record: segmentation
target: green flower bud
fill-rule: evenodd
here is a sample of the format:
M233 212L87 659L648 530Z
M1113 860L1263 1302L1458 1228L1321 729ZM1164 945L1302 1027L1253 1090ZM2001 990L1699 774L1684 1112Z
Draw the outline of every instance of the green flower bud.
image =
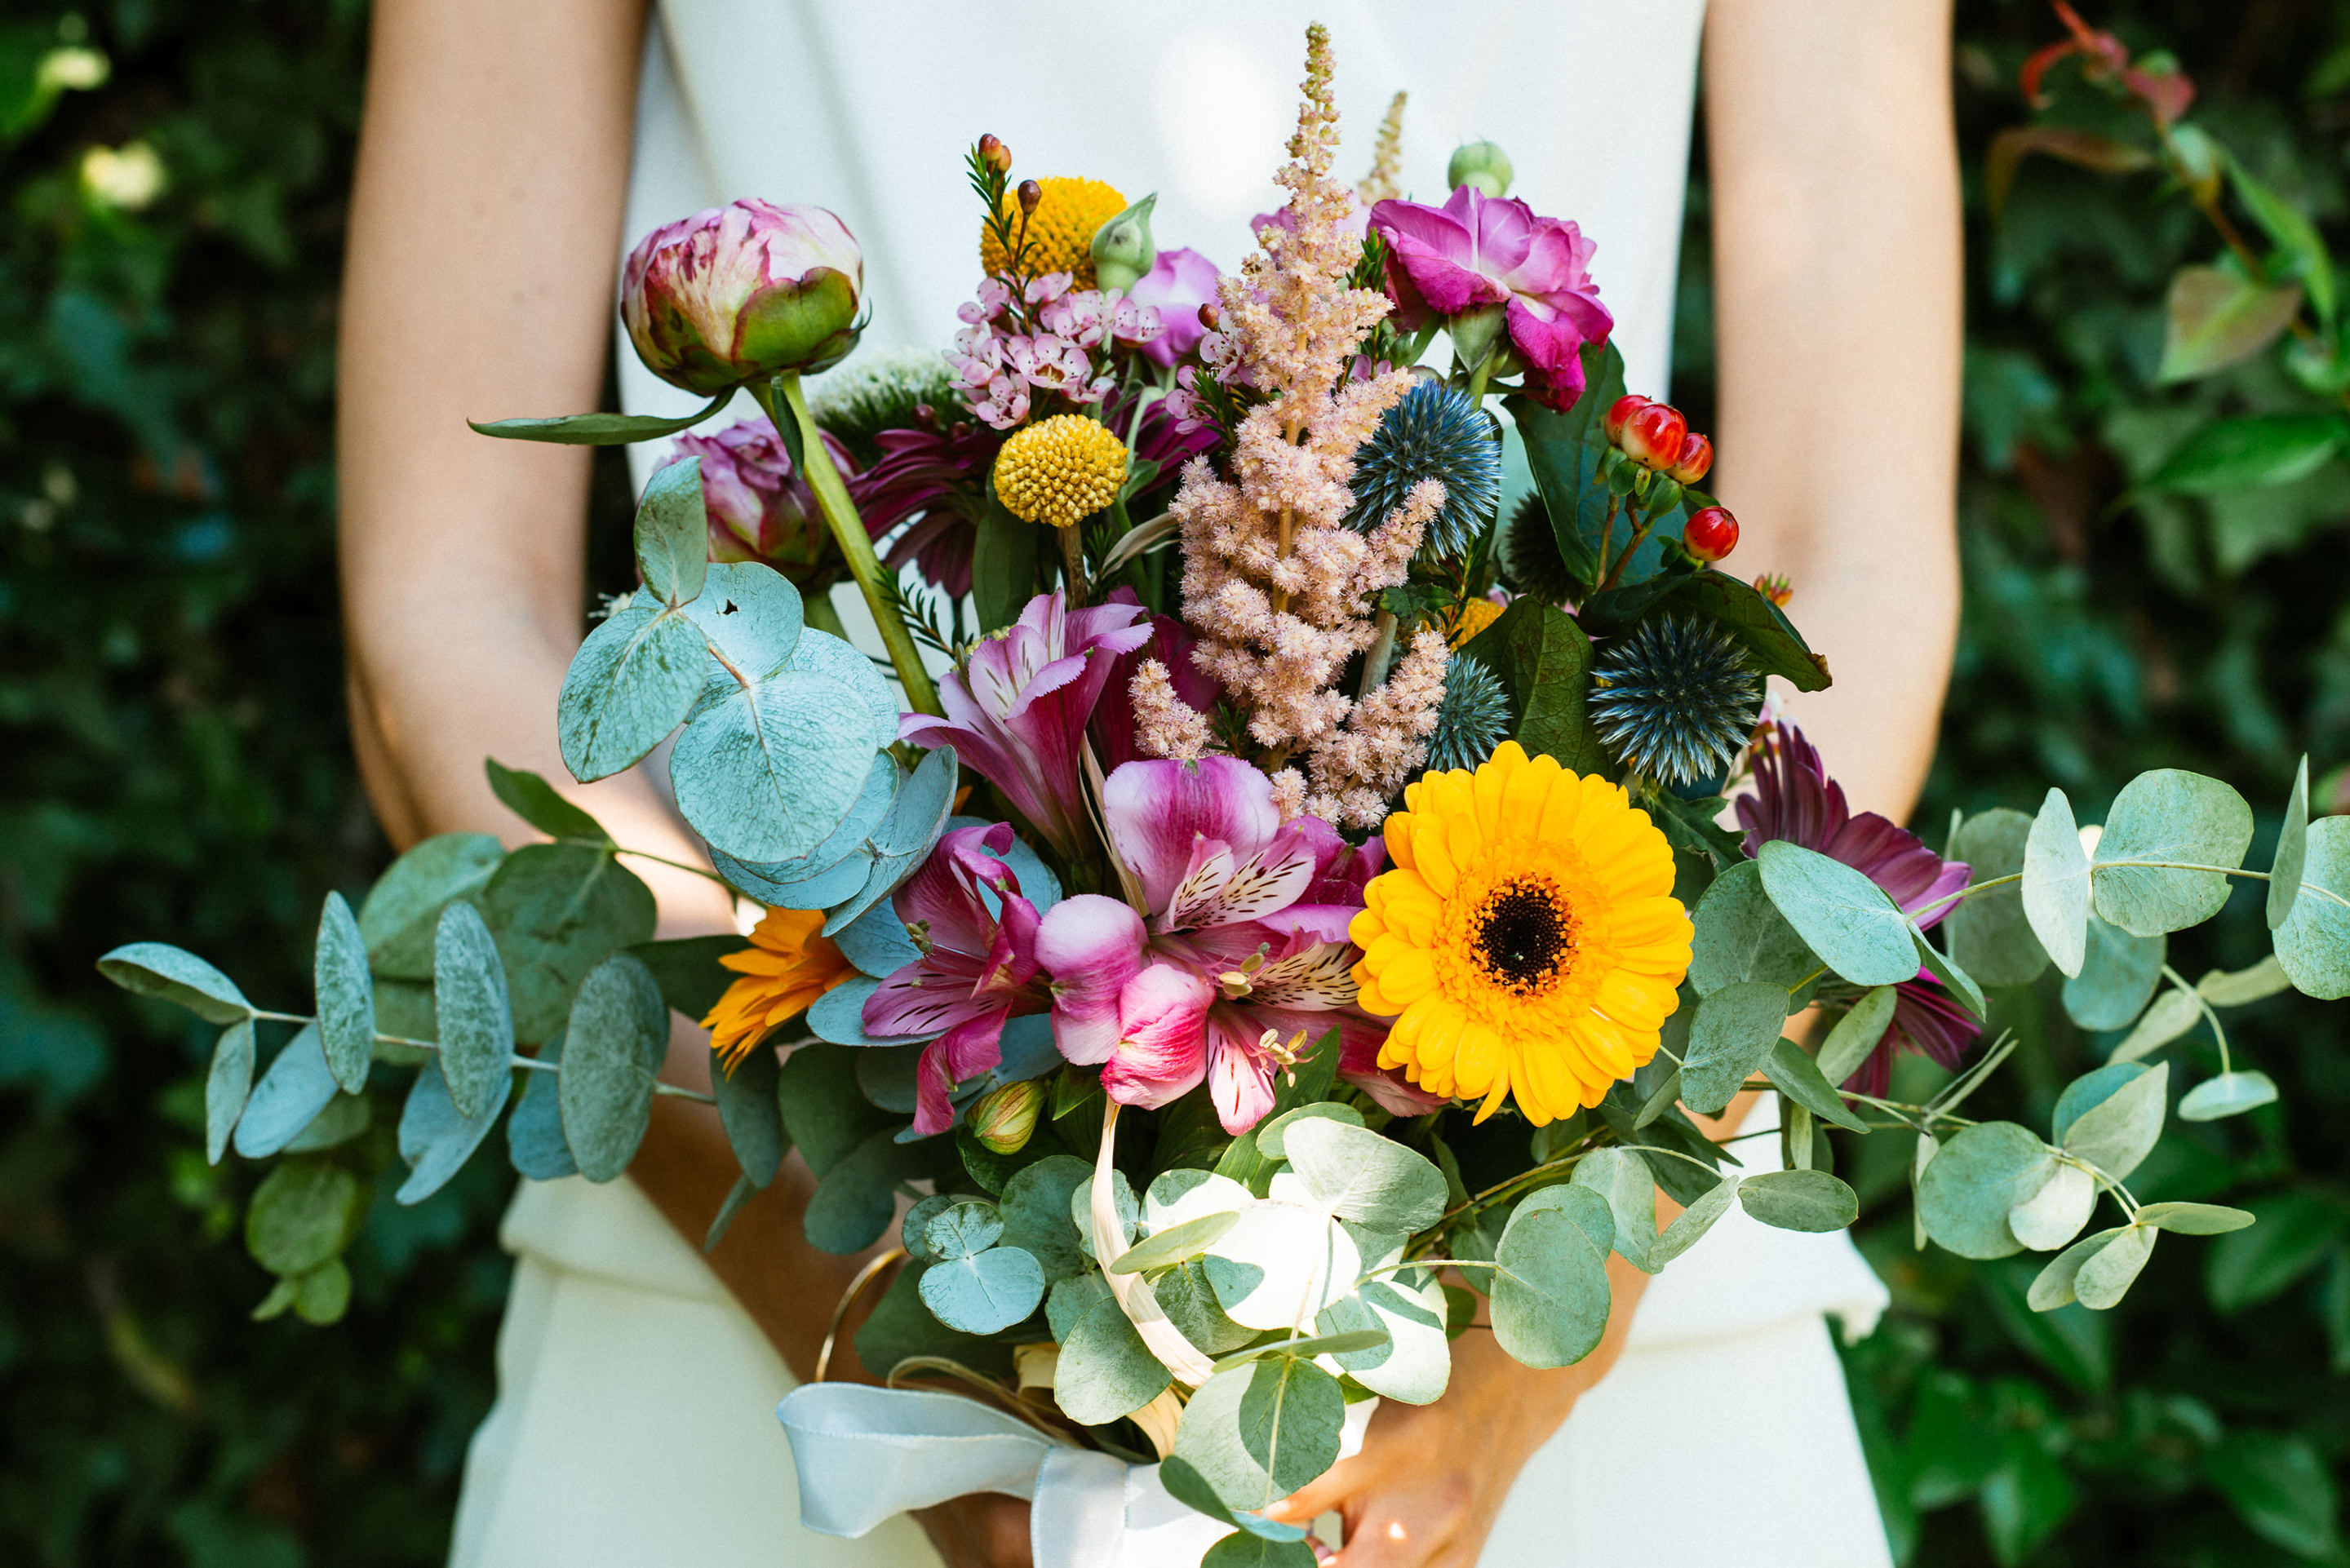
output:
M1504 196L1513 178L1514 169L1508 156L1500 146L1487 140L1464 143L1455 150L1448 165L1447 184L1451 190L1470 184L1492 199Z
M1091 248L1098 286L1104 290L1130 290L1153 266L1158 256L1149 222L1156 200L1155 192L1136 202L1101 226L1092 238Z
M1007 1156L1020 1152L1033 1136L1045 1099L1045 1086L1039 1080L1028 1080L1006 1085L984 1096L970 1108L969 1122L977 1139L992 1152Z

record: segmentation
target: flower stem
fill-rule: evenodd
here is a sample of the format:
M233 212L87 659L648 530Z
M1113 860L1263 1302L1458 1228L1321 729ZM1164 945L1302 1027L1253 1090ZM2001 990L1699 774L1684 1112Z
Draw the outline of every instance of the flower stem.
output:
M837 611L832 603L828 587L804 596L803 606L804 619L807 625L847 640L847 633Z
M1063 556L1068 604L1072 609L1087 605L1088 587L1079 525L1072 524L1055 526Z
M865 597L911 710L940 716L943 711L910 632L898 610L869 536L810 414L797 372L778 374L770 384L750 383L750 389L782 436L785 419L794 421L807 478L837 547Z

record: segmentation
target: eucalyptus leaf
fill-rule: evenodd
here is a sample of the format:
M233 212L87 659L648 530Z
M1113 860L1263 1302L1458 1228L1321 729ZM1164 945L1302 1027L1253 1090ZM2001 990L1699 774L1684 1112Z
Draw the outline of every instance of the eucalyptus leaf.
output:
M1575 1221L1602 1257L1617 1247L1617 1219L1607 1187L1614 1185L1615 1173L1602 1167L1606 1174L1589 1182L1555 1184L1536 1189L1513 1205L1502 1228L1502 1235L1526 1216L1547 1210L1557 1210ZM1643 1245L1637 1232L1643 1220L1653 1235L1653 1207L1646 1214L1632 1207L1630 1216L1635 1232L1630 1243L1636 1248Z
M657 914L654 898L646 884L605 850L580 844L528 845L509 854L478 897L479 908L496 941L509 983L515 1036L525 1042L544 1043L563 1028L575 995L587 972L614 952L649 940L654 934Z
M1149 1282L1147 1288L1169 1319L1191 1344L1211 1356L1222 1355L1257 1340L1260 1332L1234 1322L1217 1301L1203 1259L1180 1264Z
M2185 1201L2167 1201L2143 1205L2135 1215L2135 1222L2182 1234L2216 1235L2241 1230L2254 1224L2255 1216L2247 1210L2223 1206Z
M365 1211L366 1191L356 1176L332 1163L312 1159L292 1159L276 1167L255 1190L245 1219L245 1241L248 1251L261 1266L278 1275L300 1275L323 1266L348 1247Z
M372 1122L371 1102L365 1096L339 1093L286 1147L285 1152L291 1154L317 1152L341 1146L365 1132Z
M2078 1234L2094 1210L2097 1191L2095 1180L2088 1172L2076 1165L2058 1164L2038 1191L2009 1210L2008 1220L2011 1231L2027 1250L2050 1252L2067 1244Z
M702 1245L704 1255L714 1253L742 1210L758 1190L746 1177L738 1175L706 1231Z
M1303 1541L1284 1541L1269 1538L1259 1532L1243 1529L1214 1542L1203 1555L1199 1568L1314 1568L1319 1561L1311 1546Z
M1985 986L1999 987L2029 984L2048 966L2048 956L2026 917L2020 883L1968 895L1945 920L1950 959ZM1954 836L1950 856L1969 865L1970 886L2021 873L2033 821L2023 813L2002 807L1966 818Z
M807 1241L820 1250L843 1255L862 1251L886 1232L894 1215L897 1183L915 1173L917 1158L908 1147L896 1143L894 1126L869 1135L823 1174L804 1214L803 1227Z
M1306 1532L1302 1527L1269 1521L1257 1513L1229 1509L1200 1473L1185 1460L1170 1456L1159 1463L1159 1480L1170 1496L1196 1511L1270 1542L1302 1542ZM1302 1563L1310 1568L1313 1556L1310 1548Z
M896 742L900 713L895 691L873 660L841 638L810 628L801 637L786 667L790 670L831 679L857 692L863 700L871 747L878 752Z
M1297 1490L1326 1470L1337 1459L1345 1410L1345 1398L1336 1379L1307 1360L1274 1355L1211 1376L1189 1400L1176 1438L1174 1454L1194 1468L1229 1508L1259 1511Z
M1694 929L1689 978L1701 997L1742 982L1767 983L1790 992L1822 966L1819 960L1770 900L1758 862L1741 859L1717 877L1698 903L1692 917Z
M250 1019L240 1019L223 1032L214 1047L208 1068L205 1093L206 1154L209 1164L218 1165L225 1153L230 1137L244 1110L255 1073L255 1047L254 1025Z
M1928 1234L1944 1248L1963 1257L1983 1260L2010 1256L2022 1247L2009 1223L2009 1213L2015 1206L2041 1189L2056 1168L2053 1152L2025 1127L2012 1123L1988 1122L1966 1127L1939 1147L1917 1180L1917 1205Z
M1987 1016L1987 1004L1982 990L1976 981L1953 961L1936 948L1913 926L1912 934L1922 966L1962 1008L1978 1019Z
M582 1175L593 1182L610 1181L627 1168L649 1124L657 1075L668 1048L668 1013L651 973L639 961L616 954L596 966L582 982L569 1015L558 1074L558 1099L563 1134Z
M317 1025L313 1023L305 1025L279 1050L246 1102L234 1138L237 1153L247 1158L265 1158L280 1152L320 1114L338 1091L328 1064Z
M207 1022L223 1025L249 1018L253 1010L236 985L215 967L182 950L163 943L144 942L118 947L100 958L96 965L102 975L124 990L173 1002Z
M1558 1210L1545 1209L1526 1215L1513 1223L1501 1241L1490 1292L1493 1329L1500 1346L1524 1366L1538 1369L1574 1365L1596 1349L1604 1334L1612 1302L1604 1256L1573 1219Z
M739 975L721 964L722 957L745 951L744 940L739 936L715 935L632 943L622 950L645 965L654 977L669 1009L697 1023L709 1015Z
M434 1003L440 1042L442 1070L459 1115L470 1118L500 1099L509 1087L515 1035L506 976L494 941L480 912L471 904L457 902L444 908L435 937Z
M711 1083L723 1127L745 1179L757 1189L764 1189L774 1179L788 1146L784 1130L779 1101L780 1064L774 1050L758 1045L728 1068L715 1064Z
M994 1204L977 1199L963 1199L949 1204L931 1215L923 1227L924 1252L933 1261L953 1261L973 1256L993 1246L1003 1233L1003 1222Z
M2059 1102L2055 1141L2065 1152L2095 1167L2114 1181L2124 1181L2151 1151L2159 1137L2166 1114L2168 1068L2167 1063L2113 1080L2097 1098L2069 1107ZM2117 1069L2109 1065L2075 1083L2075 1089ZM2125 1074L2137 1064L2122 1064L2118 1069Z
M1451 1362L1447 1332L1448 1309L1443 1291L1432 1271L1409 1268L1361 1284L1354 1294L1333 1303L1317 1317L1316 1328L1325 1336L1376 1331L1378 1338L1355 1348L1328 1352L1351 1377L1380 1397L1411 1404L1429 1404L1441 1396L1448 1385Z
M1014 1173L1001 1193L999 1207L1004 1223L1003 1244L1018 1246L1036 1257L1048 1281L1057 1282L1085 1272L1087 1258L1078 1242L1078 1229L1071 1217L1072 1196L1088 1185L1092 1169L1084 1160L1066 1155L1052 1155Z
M2296 990L2321 1000L2338 1000L2350 995L2350 816L2333 815L2311 825L2305 845L2301 889L2284 921L2274 931L2275 954Z
M1822 1074L1813 1057L1792 1041L1782 1038L1774 1043L1762 1067L1767 1078L1787 1099L1822 1119L1852 1131L1866 1133L1869 1127L1847 1106L1835 1086Z
M2215 1007L2245 1006L2292 988L2290 980L2273 953L2245 970L2230 972L2214 971L2204 975L2196 984L2196 994Z
M2086 924L2083 960L2076 971L2062 987L2062 1002L2068 1016L2082 1029L2101 1032L2127 1027L2146 1007L2158 984L2167 954L2166 938L2134 936L2091 914Z
M2183 1121L2204 1122L2229 1117L2277 1101L2277 1086L2267 1075L2255 1071L2241 1070L2220 1075L2196 1086L2181 1098L2177 1113Z
M1834 1085L1842 1085L1859 1069L1890 1026L1899 995L1893 986L1879 986L1864 994L1836 1022L1824 1040L1815 1061L1823 1079Z
M504 1101L494 1101L471 1119L460 1114L449 1095L437 1054L421 1066L406 1099L397 1134L398 1149L411 1171L394 1197L400 1205L414 1205L432 1196L462 1168L493 1127L504 1107Z
M1742 1179L1737 1194L1742 1207L1755 1220L1779 1229L1821 1233L1847 1228L1858 1215L1858 1199L1850 1186L1823 1170L1801 1169L1765 1172Z
M576 1174L578 1168L563 1134L560 1118L558 1073L536 1070L525 1072L523 1091L505 1126L509 1161L518 1175L532 1180L551 1180ZM536 1060L559 1066L564 1042L559 1038L543 1046Z
M1890 984L1916 976L1918 959L1908 920L1885 892L1860 871L1788 841L1764 843L1758 857L1765 891L1796 932L1829 967L1848 981L1862 986Z
M312 1326L328 1326L341 1320L348 1309L351 1293L351 1279L346 1264L338 1258L296 1278L292 1307L296 1315Z
M375 976L424 981L432 977L432 943L441 910L451 899L473 897L486 885L504 857L504 847L494 836L484 834L445 834L421 840L393 862L369 891L357 916Z
M2108 1055L2110 1064L2134 1063L2189 1032L2203 1016L2196 993L2175 987L2163 993Z
M614 611L592 630L571 661L557 698L557 736L564 762L576 779L587 784L623 771L639 762L683 722L698 693L708 658L702 633L682 612L642 597Z
M485 761L485 772L494 795L526 823L556 840L579 839L605 846L613 841L592 815L563 797L541 774L510 769L493 759Z
M1207 1275L1224 1311L1238 1324L1262 1330L1286 1328L1310 1322L1330 1303L1349 1293L1361 1272L1361 1256L1350 1235L1325 1213L1299 1203L1266 1200L1254 1203L1215 1244L1204 1262Z
M1788 992L1778 984L1759 981L1729 983L1702 999L1690 1023L1688 1048L1681 1070L1682 1101L1696 1112L1711 1115L1721 1111L1759 1068L1779 1038L1787 1015Z
M2132 1225L2083 1260L2074 1277L2073 1288L2079 1303L2093 1310L2106 1310L2118 1303L2143 1268L2153 1249L2158 1231L2150 1227Z
M1042 1304L1045 1281L1035 1258L1017 1247L994 1247L985 1251L938 1262L923 1271L919 1284L922 1301L949 1327L977 1334L993 1334L1025 1320Z
M648 483L637 510L633 529L634 555L649 592L673 607L694 600L702 591L708 568L709 533L700 457L687 457L663 465Z
M1054 1376L1054 1399L1066 1416L1085 1425L1100 1426L1118 1419L1149 1404L1171 1385L1171 1373L1148 1348L1117 1301L1106 1295L1088 1309L1062 1338Z
M1258 1151L1267 1158L1284 1161L1287 1158L1284 1144L1285 1129L1299 1120L1315 1116L1344 1122L1359 1127L1366 1125L1362 1113L1352 1106L1337 1102L1318 1102L1294 1109L1259 1123L1255 1130Z
M804 605L798 591L782 573L756 561L711 565L702 594L683 609L738 687L756 685L782 672L791 661L804 634Z
M2252 833L2251 809L2236 791L2220 781L2180 770L2160 769L2137 775L2116 796L2093 857L2094 906L2100 916L2126 931L2147 937L2198 924L2214 916L2229 897L2229 878L2220 871L2180 870L2178 864L2231 867L2240 866Z
M1684 1253L1708 1232L1731 1206L1740 1189L1737 1179L1724 1179L1691 1202L1661 1231L1651 1255L1660 1268Z
M2028 835L2022 873L2021 898L2027 922L2051 961L2068 977L2081 974L2085 960L2090 907L2090 862L2082 844L2070 802L2061 790L2051 787Z
M2034 1313L2047 1313L2076 1302L2076 1279L2083 1264L2127 1230L2128 1226L2107 1229L2079 1240L2049 1262L2033 1280L2026 1294L2027 1304Z
M338 1083L350 1094L363 1091L372 1062L376 1029L372 985L365 943L354 915L339 893L329 892L322 909L314 954L314 989L326 1059Z
M1315 1200L1336 1217L1383 1230L1416 1231L1433 1224L1445 1211L1447 1192L1441 1172L1422 1155L1378 1134L1330 1118L1316 1116L1290 1124L1284 1137L1284 1156Z
M875 760L866 707L856 690L826 677L789 670L733 694L693 719L671 753L671 777L681 814L712 845L748 862L776 861L805 854L825 841L855 805Z
M2309 820L2308 758L2305 753L2300 760L2273 854L2265 904L2266 923L2272 931L2282 926L2289 917L2299 894L2307 852Z
M1238 1222L1238 1212L1208 1213L1157 1231L1120 1255L1110 1266L1109 1272L1121 1275L1144 1273L1170 1268L1201 1255Z
M1597 1149L1577 1162L1570 1185L1589 1189L1606 1200L1612 1219L1612 1248L1642 1272L1655 1273L1662 1265L1653 1256L1658 1235L1655 1208L1656 1185L1644 1160L1626 1148L1618 1147Z

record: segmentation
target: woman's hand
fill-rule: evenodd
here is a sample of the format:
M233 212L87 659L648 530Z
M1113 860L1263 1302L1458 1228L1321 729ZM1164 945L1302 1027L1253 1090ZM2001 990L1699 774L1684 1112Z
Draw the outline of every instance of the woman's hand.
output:
M1265 1512L1270 1519L1303 1525L1332 1511L1342 1519L1344 1547L1336 1560L1341 1568L1472 1568L1525 1460L1555 1432L1582 1394L1598 1382L1617 1357L1646 1278L1617 1257L1609 1258L1613 1301L1607 1331L1594 1354L1574 1366L1530 1372L1501 1348L1488 1327L1473 1327L1453 1344L1451 1382L1443 1397L1427 1407L1384 1401L1369 1425L1362 1450Z
M913 1514L930 1538L947 1568L1033 1568L1030 1532L1030 1505L1026 1501L993 1493L975 1493L959 1497Z

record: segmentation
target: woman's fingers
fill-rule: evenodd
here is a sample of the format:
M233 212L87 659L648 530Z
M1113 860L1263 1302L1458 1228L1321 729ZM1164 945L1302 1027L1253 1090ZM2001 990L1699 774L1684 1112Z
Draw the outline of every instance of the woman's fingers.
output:
M1365 1460L1360 1457L1339 1462L1292 1495L1263 1509L1264 1516L1276 1521L1305 1526L1325 1513L1342 1511L1347 1501L1363 1489Z

